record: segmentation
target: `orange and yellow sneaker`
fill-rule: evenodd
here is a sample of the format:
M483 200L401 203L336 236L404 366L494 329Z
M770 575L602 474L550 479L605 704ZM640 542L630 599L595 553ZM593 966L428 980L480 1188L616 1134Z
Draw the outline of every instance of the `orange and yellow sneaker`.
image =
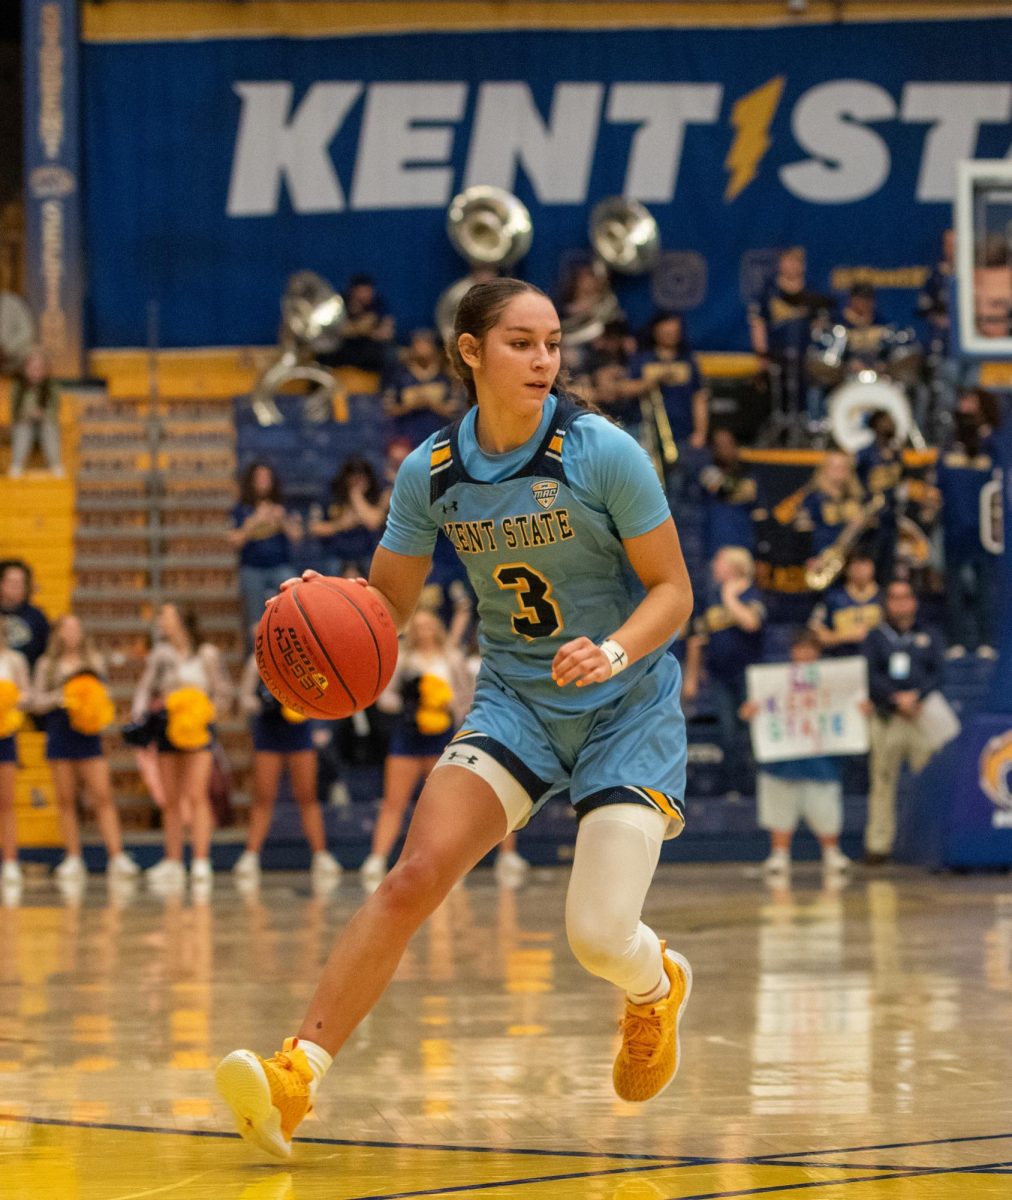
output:
M636 1004L627 1000L625 1014L621 1023L622 1043L613 1067L613 1083L616 1093L624 1100L638 1102L649 1100L664 1091L677 1073L680 1057L679 1023L692 988L692 968L683 956L666 948L666 943L661 941L662 963L670 984L669 994L661 1000L651 1004Z
M266 1060L247 1050L237 1050L222 1060L215 1071L215 1083L218 1091L233 1113L239 1133L248 1141L277 1157L286 1158L291 1156L291 1140L295 1129L312 1108L311 1086L313 1077L306 1054L298 1048L296 1037L284 1041L282 1050Z

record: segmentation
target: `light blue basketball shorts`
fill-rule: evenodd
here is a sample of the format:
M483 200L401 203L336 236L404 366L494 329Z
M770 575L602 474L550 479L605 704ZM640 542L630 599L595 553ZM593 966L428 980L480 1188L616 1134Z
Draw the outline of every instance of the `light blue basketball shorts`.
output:
M687 747L685 724L679 701L681 676L677 660L665 653L623 695L599 708L558 716L487 674L480 675L474 701L459 730L434 767L452 765L469 769L490 784L504 806L510 830L524 826L552 795L567 787L579 817L604 805L634 803L654 808L669 818L666 838L676 837L683 829Z

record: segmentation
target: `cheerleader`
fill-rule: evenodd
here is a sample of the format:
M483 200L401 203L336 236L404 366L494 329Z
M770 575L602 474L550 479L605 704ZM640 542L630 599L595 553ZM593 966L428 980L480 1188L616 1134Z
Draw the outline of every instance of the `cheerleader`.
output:
M5 890L15 890L21 887L22 878L17 856L15 800L15 787L17 760L15 733L22 723L22 711L29 701L29 670L26 658L7 644L4 622L0 619L0 852L3 860L0 869L0 882Z
M169 602L158 611L157 626L160 639L149 654L133 698L132 713L135 723L151 719L164 793L163 827L165 844L165 857L146 873L151 887L175 891L185 884L184 849L184 812L192 823L192 882L207 886L212 880L210 849L213 821L209 790L213 759L214 719L230 707L233 689L218 648L202 640L196 615L192 610L181 611Z
M386 873L389 856L400 835L405 813L420 781L427 777L449 742L466 709L472 687L460 646L471 619L471 605L466 596L456 604L450 633L434 613L418 609L406 626L396 668L390 683L377 702L377 708L396 714L384 770L384 792L373 834L371 850L360 870L362 886L371 891L378 887Z
M119 819L112 793L109 768L102 749L101 731L111 723L116 712L103 685L105 665L76 616L68 614L60 618L51 632L46 650L35 664L31 692L31 710L42 719L46 735L46 750L57 798L61 833L66 855L54 872L60 883L78 884L86 877L76 805L77 792L81 790L94 806L99 829L108 853L108 877L119 881L138 875L138 865L124 853Z
M293 710L283 707L265 687L258 673L255 657L251 656L246 663L239 689L239 708L249 717L254 748L253 797L246 848L235 865L233 873L238 880L253 882L259 878L261 868L260 855L270 827L282 772L287 770L294 797L298 805L303 829L312 852L312 877L314 886L323 889L335 884L341 873L340 863L327 851L323 818L317 798L317 759L312 738L312 725Z

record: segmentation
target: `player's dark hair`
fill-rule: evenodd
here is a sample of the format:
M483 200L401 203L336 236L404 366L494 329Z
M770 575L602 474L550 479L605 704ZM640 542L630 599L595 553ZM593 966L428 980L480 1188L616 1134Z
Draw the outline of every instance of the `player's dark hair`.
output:
M821 655L822 645L817 635L813 630L803 627L794 630L791 640L791 649L804 645L809 645L814 647Z
M191 607L177 609L181 624L190 641L192 652L196 652L203 641L202 633L196 609Z
M239 486L241 503L254 507L262 497L257 495L254 488L254 478L257 471L261 468L267 469L271 476L271 486L266 498L273 503L280 503L282 499L281 485L277 473L272 464L262 460L255 460L246 467L242 475Z

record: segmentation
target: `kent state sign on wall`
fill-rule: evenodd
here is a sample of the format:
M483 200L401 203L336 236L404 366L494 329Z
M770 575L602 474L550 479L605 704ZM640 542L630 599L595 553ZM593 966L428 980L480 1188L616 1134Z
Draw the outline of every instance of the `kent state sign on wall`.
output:
M796 242L809 246L811 283L827 287L834 266L876 266L908 284L935 255L940 232L949 223L956 161L971 157L1005 157L1012 148L1012 20L973 20L735 30L535 30L367 36L96 42L85 47L86 185L93 342L106 345L143 344L148 301L159 302L164 345L270 342L276 330L278 296L288 272L308 266L340 285L352 271L371 271L406 326L429 323L437 295L465 269L446 238L444 213L454 193L474 183L491 183L515 192L531 208L535 241L521 272L552 290L566 254L587 246L587 217L597 199L617 192L644 201L660 224L670 277L629 283L621 297L633 317L645 317L659 292L687 309L693 340L713 347L743 345L745 328L739 283L754 251ZM887 317L909 321L911 292L882 295Z

